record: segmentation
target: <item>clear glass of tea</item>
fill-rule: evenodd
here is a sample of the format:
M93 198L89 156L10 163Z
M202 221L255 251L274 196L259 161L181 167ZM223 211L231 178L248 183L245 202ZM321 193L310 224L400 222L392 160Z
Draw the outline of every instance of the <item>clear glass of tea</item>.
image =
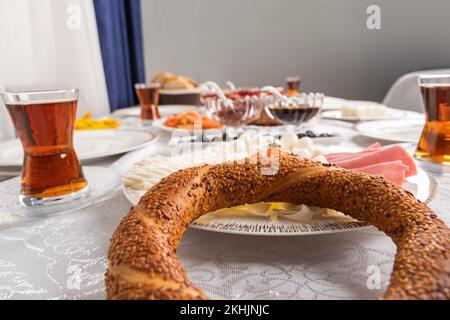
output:
M415 155L418 159L446 165L450 165L450 74L434 74L432 75L423 75L419 77L419 84L423 100L423 104L426 118L426 122Z
M286 77L286 81L288 89L287 95L290 96L295 96L300 94L301 78L297 76Z
M144 121L149 121L159 119L161 118L158 105L159 105L160 85L159 83L139 83L135 85L136 93L140 102L141 110L141 119Z
M23 148L24 156L22 172L20 202L26 206L36 206L77 199L87 194L88 190L88 184L85 178L76 153L73 146L73 136L78 97L78 90L71 90L34 91L26 92L5 92L2 96Z

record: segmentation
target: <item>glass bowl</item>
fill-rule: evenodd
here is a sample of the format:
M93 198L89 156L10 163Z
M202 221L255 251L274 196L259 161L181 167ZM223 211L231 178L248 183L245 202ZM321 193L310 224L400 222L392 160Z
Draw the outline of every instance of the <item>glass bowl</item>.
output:
M236 128L252 122L259 118L265 105L262 96L262 92L256 89L240 89L238 90L225 92L226 99L221 99L216 93L207 93L202 95L202 100L207 112L208 116L214 120L220 122L226 126Z
M319 114L323 105L324 98L324 94L320 93L303 93L297 96L286 97L266 96L265 99L265 109L267 113L272 119L277 120L286 125L299 125L308 122Z

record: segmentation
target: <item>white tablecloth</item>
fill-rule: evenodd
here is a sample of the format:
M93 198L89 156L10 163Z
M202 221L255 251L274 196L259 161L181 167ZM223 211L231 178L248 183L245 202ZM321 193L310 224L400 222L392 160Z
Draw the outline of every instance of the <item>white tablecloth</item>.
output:
M272 237L238 236L194 230L188 230L179 248L179 256L192 280L212 298L221 299L373 299L384 290L388 282L396 249L390 238L372 228L362 230L322 236ZM107 265L106 255L111 235L123 216L127 214L131 205L119 190L111 200L74 212L19 227L0 229L0 299L105 299L104 275ZM446 223L450 224L450 175L433 175L440 187L437 196L430 205ZM113 166L120 172L131 162L143 156L168 151L165 138L144 150L127 155ZM347 136L352 143L366 145L372 142L355 134ZM374 270L379 271L380 287L373 280Z

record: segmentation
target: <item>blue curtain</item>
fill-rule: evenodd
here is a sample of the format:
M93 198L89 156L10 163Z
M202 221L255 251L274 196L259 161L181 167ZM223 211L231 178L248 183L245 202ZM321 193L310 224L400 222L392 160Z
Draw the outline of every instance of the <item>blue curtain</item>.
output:
M137 104L137 99L134 88L134 84L140 82L145 82L145 77L142 36L140 0L94 0L94 5L98 29L105 75L111 111L131 106Z

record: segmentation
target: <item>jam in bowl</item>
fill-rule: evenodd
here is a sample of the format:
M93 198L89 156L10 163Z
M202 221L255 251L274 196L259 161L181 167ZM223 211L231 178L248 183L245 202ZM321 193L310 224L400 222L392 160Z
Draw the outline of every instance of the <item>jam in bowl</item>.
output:
M259 118L264 108L264 102L260 91L256 89L244 89L232 90L218 93L216 88L216 92L211 92L202 94L202 101L207 111L208 116L228 127L234 127L236 128L254 121Z
M299 106L286 106L288 107L280 106L269 106L269 112L277 119L284 123L292 123L294 124L306 122L313 118L319 113L320 109L319 107Z
M319 114L323 104L324 95L320 93L303 93L297 96L288 97L284 96L266 96L265 109L270 117L283 123L289 125L299 125L309 121Z

